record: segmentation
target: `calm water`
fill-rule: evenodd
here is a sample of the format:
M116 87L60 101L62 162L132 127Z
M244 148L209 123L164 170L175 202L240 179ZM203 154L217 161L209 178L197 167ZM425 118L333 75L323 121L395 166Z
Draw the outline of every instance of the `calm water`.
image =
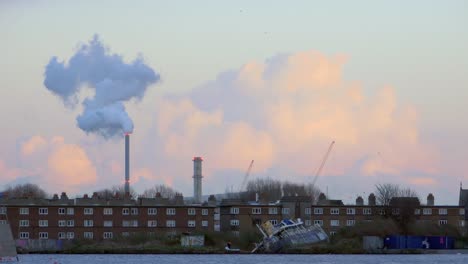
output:
M137 263L155 263L160 264L169 263L194 264L198 263L209 264L271 264L275 263L308 264L314 264L318 263L325 264L345 263L368 264L380 263L391 264L410 264L414 263L429 264L433 263L468 264L468 254L451 255L19 255L20 263L40 264L44 263L51 264L74 264L83 263L87 264L96 263L128 264Z

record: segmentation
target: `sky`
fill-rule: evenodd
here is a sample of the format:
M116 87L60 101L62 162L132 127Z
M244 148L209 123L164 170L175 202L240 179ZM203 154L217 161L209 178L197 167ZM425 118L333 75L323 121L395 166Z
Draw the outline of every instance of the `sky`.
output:
M336 141L316 184L330 198L352 203L358 195L366 197L375 190L375 184L392 183L416 190L424 202L429 192L434 194L436 204L457 204L460 182L468 187L468 121L466 117L468 92L468 2L462 1L201 1L4 1L0 1L0 115L3 131L0 141L0 189L20 183L36 183L50 193L66 192L73 197L124 183L124 143L120 126L96 130L81 121L95 121L96 113L118 113L133 124L131 139L131 186L139 193L157 184L166 184L188 196L193 196L193 156L203 156L203 194L224 193L227 188L239 189L251 160L255 160L249 180L264 177L299 183L311 183L331 141ZM93 47L102 47L100 55L119 65L117 72L128 69L127 80L113 74L109 78L106 66L90 55ZM138 94L116 95L137 82ZM73 69L70 59L82 55L88 59ZM56 73L47 72L54 56ZM59 93L69 86L71 98ZM50 86L47 77L57 81ZM102 80L111 81L102 87Z

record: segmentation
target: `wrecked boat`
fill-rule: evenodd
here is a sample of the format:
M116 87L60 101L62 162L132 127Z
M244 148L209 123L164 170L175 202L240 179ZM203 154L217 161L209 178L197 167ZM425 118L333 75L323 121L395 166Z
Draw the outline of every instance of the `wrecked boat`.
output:
M328 241L328 237L324 230L318 225L305 226L301 219L294 220L286 219L274 226L270 221L265 222L261 225L256 225L264 237L260 242L256 244L254 249L250 252L255 253L277 253L284 249L303 247L323 241Z

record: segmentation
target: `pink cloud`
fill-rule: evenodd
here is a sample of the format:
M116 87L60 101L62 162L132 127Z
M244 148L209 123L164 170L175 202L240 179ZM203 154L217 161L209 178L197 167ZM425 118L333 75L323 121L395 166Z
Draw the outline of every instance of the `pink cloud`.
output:
M21 147L21 151L24 156L27 156L32 154L38 150L46 146L47 142L46 141L43 137L39 136L33 136L27 141L23 143Z

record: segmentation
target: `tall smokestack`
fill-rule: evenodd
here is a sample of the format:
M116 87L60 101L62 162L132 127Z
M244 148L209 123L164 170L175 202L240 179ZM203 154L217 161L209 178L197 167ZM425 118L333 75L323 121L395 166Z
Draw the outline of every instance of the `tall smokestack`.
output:
M194 181L194 202L197 203L201 203L202 201L202 180L203 176L202 175L202 161L203 161L202 157L195 157L193 158L194 166L194 173L193 177Z
M125 136L125 187L124 185L125 196L128 197L130 196L130 192L129 179L130 175L129 174L130 167L129 160L130 156L129 152L130 144L129 133L126 133Z

